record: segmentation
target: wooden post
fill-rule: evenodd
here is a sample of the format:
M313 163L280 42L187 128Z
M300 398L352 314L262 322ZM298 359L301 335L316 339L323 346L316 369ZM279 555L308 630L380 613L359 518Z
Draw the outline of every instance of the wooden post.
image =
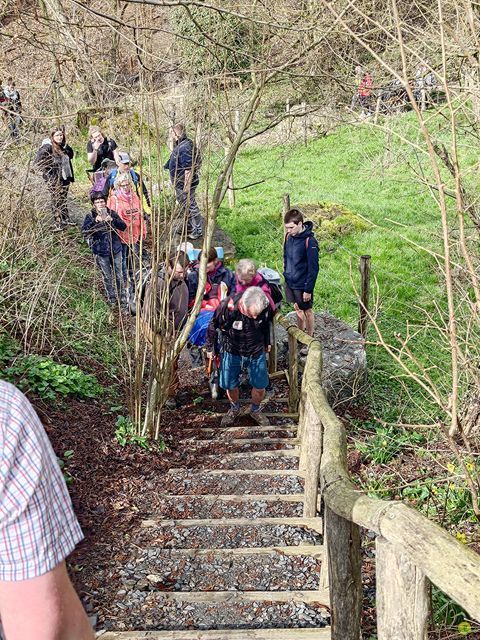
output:
M288 333L289 379L289 412L294 413L297 411L299 398L298 379L298 367L297 344L296 338Z
M300 453L299 468L305 474L304 497L304 509L303 513L304 517L316 517L317 513L317 505L319 489L320 467L322 452L322 425L319 417L311 401L307 396L305 403L303 414L303 424Z
M290 195L287 193L286 192L283 196L283 215L285 215L290 209Z
M269 355L269 373L271 374L277 372L277 350L275 322L275 317L271 324L271 349Z
M325 529L328 542L328 555L331 619L331 640L360 640L361 636L360 623L362 602L360 535L359 526L337 515L326 504L325 509ZM394 640L392 635L389 640Z
M303 141L305 146L307 146L308 142L308 125L307 112L306 114L307 107L306 102L302 102L301 106L303 114L304 114L302 119L303 137Z
M370 276L370 266L371 256L367 255L360 256L360 262L359 266L361 277L361 295L359 303L359 314L360 316L358 326L358 331L366 341L367 334L368 316L369 298Z
M376 540L376 588L377 626L378 640L427 640L430 611L430 587L429 582L421 570L414 565L406 554L402 553L402 549L380 536Z
M380 93L377 98L376 103L374 118L374 124L377 124L378 120L379 113L382 100L381 97L381 93Z

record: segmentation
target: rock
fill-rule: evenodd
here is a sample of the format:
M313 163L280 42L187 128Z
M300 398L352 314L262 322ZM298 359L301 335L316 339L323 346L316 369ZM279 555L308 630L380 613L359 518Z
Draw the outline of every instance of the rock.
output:
M322 368L321 383L330 404L333 408L347 405L357 398L364 392L366 380L367 359L363 340L360 334L341 320L326 312L316 312L314 337L318 339L322 346L323 367ZM276 328L278 357L283 366L287 364L288 338L286 330L278 324ZM285 316L292 324L296 324L296 315L294 311Z

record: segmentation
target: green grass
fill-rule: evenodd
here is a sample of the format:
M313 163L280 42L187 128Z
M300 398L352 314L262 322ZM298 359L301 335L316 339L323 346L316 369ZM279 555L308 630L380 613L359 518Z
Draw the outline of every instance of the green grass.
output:
M372 295L378 282L379 308L378 323L388 341L395 341L394 334L406 335L407 322L414 326L424 323L424 311L433 312L434 301L444 307L444 295L433 258L416 244L442 253L440 239L440 218L437 205L412 173L419 157L424 172L430 176L429 159L414 151L401 141L367 125L341 127L328 136L309 142L308 146L296 144L273 147L250 147L241 152L235 166L235 184L237 188L259 181L263 183L236 192L237 202L234 211L223 205L218 222L231 236L237 248L237 257L251 257L282 272L283 231L281 219L283 193L289 193L292 205L300 206L325 201L341 204L371 223L367 228L320 240L320 271L315 290L315 309L325 309L354 326L358 323L358 307L354 288L359 286L358 264L360 255L369 254L372 258ZM434 412L412 382L400 383L396 378L400 371L382 350L370 346L368 353L373 409L384 417L418 419L419 414ZM448 354L442 351L432 332L424 331L414 340L421 360L433 366L432 376L448 385ZM400 134L421 143L412 113L392 122ZM466 142L463 160L473 166L476 161ZM446 139L443 130L435 129L436 138ZM375 339L374 331L370 328L370 338Z

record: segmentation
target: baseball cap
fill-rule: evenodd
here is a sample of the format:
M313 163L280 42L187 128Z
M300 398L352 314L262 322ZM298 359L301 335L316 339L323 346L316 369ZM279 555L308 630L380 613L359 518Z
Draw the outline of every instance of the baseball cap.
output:
M118 155L119 161L124 164L130 164L131 162L131 160L129 154L126 152L120 152Z

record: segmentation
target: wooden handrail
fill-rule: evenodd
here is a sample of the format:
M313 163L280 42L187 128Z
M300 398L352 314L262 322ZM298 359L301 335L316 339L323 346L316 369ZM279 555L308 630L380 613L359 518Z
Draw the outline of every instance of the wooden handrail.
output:
M305 511L311 517L316 514L319 489L325 508L332 614L332 640L356 640L360 638L359 611L361 600L361 583L356 567L360 557L355 548L358 531L355 527L361 526L378 533L378 549L381 568L377 577L377 594L379 598L379 640L392 637L392 627L385 631L384 626L393 623L387 620L389 612L403 618L395 626L405 628L394 636L399 639L420 640L426 637L428 618L425 612L428 607L428 588L421 586L424 575L468 612L472 618L480 620L480 556L417 511L403 503L371 498L353 484L347 471L347 446L344 426L331 409L321 385L322 360L320 343L289 323L285 318L277 314L276 321L285 328L290 336L310 347L302 379L299 434L301 438L300 467L308 472L305 479ZM384 570L385 557L391 559L393 555L412 565L410 573L418 582L417 588L411 589L407 580L392 580L389 599L378 580L386 580L390 572ZM352 586L356 581L357 597L352 595ZM399 589L403 589L404 600L398 596ZM344 565L342 571L337 571L339 563ZM351 574L345 577L345 567ZM338 550L343 543L343 554Z

